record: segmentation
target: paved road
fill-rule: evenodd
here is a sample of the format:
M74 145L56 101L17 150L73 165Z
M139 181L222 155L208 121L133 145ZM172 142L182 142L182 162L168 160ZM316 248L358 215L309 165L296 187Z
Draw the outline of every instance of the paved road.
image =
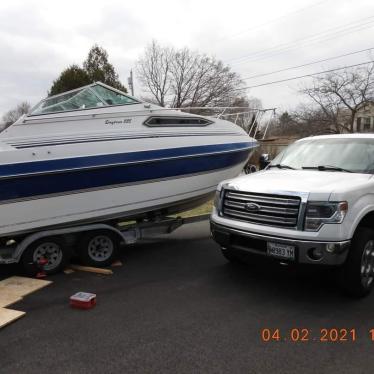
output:
M365 373L373 371L374 343L370 342L368 331L374 327L374 295L364 300L353 301L342 296L336 289L332 277L324 272L310 271L306 272L282 267L261 268L228 264L221 256L216 246L209 238L208 224L204 222L183 227L168 237L128 248L123 254L124 267L116 268L114 276L101 276L86 273L62 274L52 277L53 285L27 297L13 308L27 311L27 316L0 331L0 373L249 373ZM261 328L280 328L283 337L288 337L289 328L309 328L311 341L299 343L287 341L263 343L260 338ZM356 342L322 343L312 338L319 338L319 329L332 327L357 329ZM71 310L68 305L68 297L77 291L95 292L98 296L98 307L89 311ZM16 269L0 268L0 276L4 277Z

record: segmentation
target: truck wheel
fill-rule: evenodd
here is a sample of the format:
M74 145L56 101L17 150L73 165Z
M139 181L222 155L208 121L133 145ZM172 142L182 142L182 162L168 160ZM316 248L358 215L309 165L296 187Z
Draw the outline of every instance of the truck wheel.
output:
M374 284L374 231L370 229L361 227L357 229L352 241L350 250L345 264L342 269L342 280L343 286L349 295L356 297L364 297L370 293Z
M119 240L118 236L111 232L103 230L104 231L95 231L84 234L78 244L78 255L81 260L83 264L91 266L100 267L105 267L110 265L117 259L119 250Z
M70 254L64 240L59 237L45 237L34 242L27 247L21 258L21 263L25 271L28 275L33 276L43 269L46 274L52 274L60 272L67 264L70 259ZM38 264L38 262L43 259L49 260L42 268Z

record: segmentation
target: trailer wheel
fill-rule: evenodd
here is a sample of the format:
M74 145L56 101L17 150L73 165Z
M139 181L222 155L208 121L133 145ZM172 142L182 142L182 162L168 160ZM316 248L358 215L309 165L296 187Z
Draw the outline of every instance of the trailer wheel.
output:
M27 274L33 276L38 273L41 269L38 265L39 261L43 258L49 261L42 267L46 274L52 274L60 272L67 264L70 259L70 254L64 240L59 237L45 237L34 242L29 245L24 252L21 258L21 263L24 269Z
M89 232L83 235L78 244L78 255L82 262L86 265L100 267L105 267L110 265L118 258L120 240L116 234L109 231L102 230L98 231Z

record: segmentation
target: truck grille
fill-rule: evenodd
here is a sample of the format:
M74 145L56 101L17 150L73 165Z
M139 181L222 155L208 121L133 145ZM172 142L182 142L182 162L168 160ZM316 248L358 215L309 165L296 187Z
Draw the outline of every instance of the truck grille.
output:
M222 208L222 215L234 219L258 224L281 227L293 228L297 227L301 198L292 196L275 195L226 190L224 194Z

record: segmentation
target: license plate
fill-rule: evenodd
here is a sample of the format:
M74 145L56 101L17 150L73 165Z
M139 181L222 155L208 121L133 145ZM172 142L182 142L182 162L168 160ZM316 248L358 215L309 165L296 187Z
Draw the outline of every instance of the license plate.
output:
M270 256L285 259L289 259L294 260L295 258L295 248L294 246L286 245L278 243L268 242L267 245L267 255Z

